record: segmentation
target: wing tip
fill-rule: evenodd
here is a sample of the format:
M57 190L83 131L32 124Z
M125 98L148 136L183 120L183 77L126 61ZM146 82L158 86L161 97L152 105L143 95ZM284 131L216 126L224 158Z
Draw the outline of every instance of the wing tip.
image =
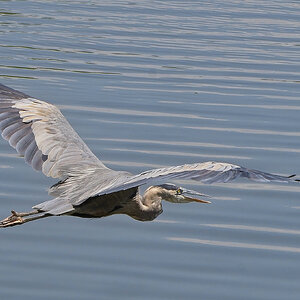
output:
M296 182L300 182L300 179L296 179L298 178L294 179L295 176L296 178L297 174L293 174L287 177L290 179L291 179Z

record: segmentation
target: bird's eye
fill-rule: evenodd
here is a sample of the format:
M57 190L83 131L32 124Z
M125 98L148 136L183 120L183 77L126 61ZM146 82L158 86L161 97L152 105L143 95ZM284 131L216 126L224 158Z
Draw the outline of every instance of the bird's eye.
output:
M178 188L176 192L177 195L183 194L181 193L183 192L181 188Z

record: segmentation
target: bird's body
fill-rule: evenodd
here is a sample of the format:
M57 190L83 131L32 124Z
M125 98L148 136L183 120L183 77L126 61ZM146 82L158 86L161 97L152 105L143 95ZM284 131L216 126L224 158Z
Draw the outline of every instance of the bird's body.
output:
M111 194L107 194L99 196L91 197L86 200L82 204L75 206L75 210L69 214L80 217L94 218L98 218L107 216L119 213L123 213L124 210L128 204L135 204L138 206L134 198L138 196L137 188L131 188L131 189L123 191L116 192Z
M162 198L158 197L156 199L156 205L148 205L146 196L145 200L139 193L137 188L131 188L131 189L89 198L81 204L77 206L75 206L75 210L69 213L71 215L80 217L91 218L99 218L109 216L115 214L126 214L135 219L141 221L151 221L155 219L158 215L162 213L162 207L161 202Z
M206 162L151 170L135 175L126 172L113 170L105 166L91 151L69 124L57 107L46 102L39 100L0 84L0 128L3 137L36 171L41 171L47 176L61 179L58 183L50 188L49 193L54 199L35 205L33 211L19 214L12 210L12 215L0 222L0 228L22 224L34 220L50 216L69 215L81 217L98 218L118 214L126 214L137 220L144 221L150 221L156 218L162 211L162 200L177 203L193 202L211 203L198 198L205 195L179 187L173 184L161 184L149 187L142 197L139 192L139 186L152 183L157 180L164 182L174 179L191 179L205 183L227 182L239 177L245 177L255 181L264 182L274 181L281 182L297 181L292 176L286 177L249 169L230 163Z

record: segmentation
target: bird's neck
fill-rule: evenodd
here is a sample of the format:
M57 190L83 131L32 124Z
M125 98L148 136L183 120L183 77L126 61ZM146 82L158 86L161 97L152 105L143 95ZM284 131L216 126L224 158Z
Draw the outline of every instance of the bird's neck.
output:
M141 221L151 221L155 219L158 215L162 213L162 207L161 203L162 199L161 195L158 193L153 193L153 190L150 194L146 191L144 195L144 196L137 194L134 201L136 206L137 206L134 213L134 214L130 216Z

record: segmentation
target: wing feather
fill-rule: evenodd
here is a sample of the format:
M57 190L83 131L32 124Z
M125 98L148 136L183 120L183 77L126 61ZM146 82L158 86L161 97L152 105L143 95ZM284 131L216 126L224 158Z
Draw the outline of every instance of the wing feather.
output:
M227 182L235 179L239 177L244 177L254 181L263 182L283 182L300 181L290 177L282 176L264 172L257 170L248 169L237 165L227 163L215 162L203 162L205 163L191 164L151 170L129 177L125 177L117 182L117 184L112 184L109 186L104 187L98 191L96 195L101 195L115 192L146 184L151 184L159 179L160 183L166 182L173 179L190 179L204 183L210 184L214 183Z
M39 100L0 84L0 128L3 138L7 140L11 146L15 148L20 155L24 157L26 162L30 164L35 170L41 170L44 174L55 178L71 176L75 174L74 168L79 164L84 168L96 168L97 170L108 169L91 151L74 130L61 113L57 107L46 102Z
M29 133L21 138L16 145L16 149L19 154L23 156L27 148L34 139L34 136L32 132L29 132Z
M38 171L42 171L42 167L43 163L47 160L47 156L43 155L41 151L39 149L34 155L32 161L31 160L31 165L33 168L34 169Z
M11 136L8 141L9 141L9 144L14 148L16 148L17 143L25 136L32 131L29 124L25 124L21 129L17 131L13 134Z
M3 119L5 120L0 121L0 130L2 131L8 127L9 126L15 123L19 120L19 116L15 115L11 115L10 117Z
M15 112L5 111L7 112L2 112L0 115L0 120L2 123L2 121L10 118L14 116L15 116ZM4 108L8 110L8 108L6 107ZM0 108L1 110L1 106Z
M38 150L37 146L34 140L32 140L30 144L27 148L24 154L24 158L27 163L30 164L31 164L33 158L35 154Z
M3 138L7 140L16 132L22 127L22 124L16 123L14 124L13 124L5 128L2 132L2 134Z

